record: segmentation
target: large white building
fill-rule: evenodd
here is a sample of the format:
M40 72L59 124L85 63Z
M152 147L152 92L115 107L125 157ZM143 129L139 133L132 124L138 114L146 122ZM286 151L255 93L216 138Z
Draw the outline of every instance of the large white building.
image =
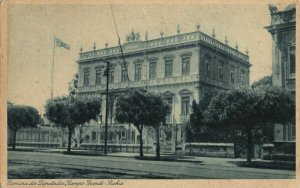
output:
M279 10L273 5L269 6L271 18L271 25L266 27L272 36L272 79L273 85L279 86L283 88L289 92L291 99L295 101L296 87L296 61L295 57L296 47L296 8L294 4L291 4L283 10ZM280 124L276 124L274 130L274 138L275 152L288 154L293 153L295 154L295 147L296 133L295 124L288 124L284 125Z
M206 95L210 95L219 90L224 90L229 89L236 85L249 85L249 68L250 66L248 52L240 52L236 43L235 48L230 47L226 38L224 43L217 40L214 33L209 36L200 31L200 27L198 24L195 31L188 33L181 34L178 26L176 35L172 36L165 36L161 32L161 37L156 39L148 39L146 32L144 41L140 38L140 34L133 31L126 37L126 43L122 47L125 63L123 61L120 46L110 47L106 44L106 48L97 50L95 44L92 50L84 52L81 48L78 61L78 85L80 94L89 95L99 95L103 98L102 113L102 120L91 124L97 124L92 127L86 127L84 133L84 142L103 142L104 136L104 129L106 89L106 76L102 74L106 68L106 61L110 61L109 96L109 142L122 143L138 143L138 133L134 127L117 123L114 119L114 102L117 96L131 88L142 88L151 92L162 93L170 105L171 114L167 118L167 126L161 130L162 145L171 145L175 143L179 144L185 141L184 130L185 122L189 120L190 108L193 99L197 102ZM153 129L146 129L143 137L146 144L153 143ZM128 81L126 72L128 72Z

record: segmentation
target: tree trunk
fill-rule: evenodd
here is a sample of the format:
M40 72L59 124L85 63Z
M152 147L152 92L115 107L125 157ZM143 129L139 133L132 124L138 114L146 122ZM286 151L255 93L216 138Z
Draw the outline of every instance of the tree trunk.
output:
M252 133L251 129L249 130L247 130L247 162L251 163L249 162L251 162L252 152Z
M71 152L71 145L72 133L72 129L71 128L67 128L69 129L68 140L68 145L67 152Z
M159 124L156 128L156 156L159 160L160 156L160 150L159 135Z
M140 156L143 156L143 141L142 136L143 126L142 124L140 130L139 128L140 138Z
M12 150L15 151L16 147L16 137L17 131L15 130L13 130L13 137Z

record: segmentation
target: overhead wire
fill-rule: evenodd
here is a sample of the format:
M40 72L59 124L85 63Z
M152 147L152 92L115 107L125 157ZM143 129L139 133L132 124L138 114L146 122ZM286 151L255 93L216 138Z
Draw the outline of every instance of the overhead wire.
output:
M112 4L110 4L110 7L114 23L116 32L118 38L118 42L121 52L121 56L123 61L123 65L125 68L127 79L128 83L130 81L129 79L127 67L124 56L123 51L123 49L121 43L119 34L115 18L114 13L112 8Z

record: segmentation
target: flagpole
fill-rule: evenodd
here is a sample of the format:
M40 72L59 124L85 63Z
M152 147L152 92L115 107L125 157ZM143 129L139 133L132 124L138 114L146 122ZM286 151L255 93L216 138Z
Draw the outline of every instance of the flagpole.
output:
M54 75L54 66L55 52L55 37L54 35L54 39L53 43L54 41L53 46L53 57L51 71L51 100L53 97L53 89Z

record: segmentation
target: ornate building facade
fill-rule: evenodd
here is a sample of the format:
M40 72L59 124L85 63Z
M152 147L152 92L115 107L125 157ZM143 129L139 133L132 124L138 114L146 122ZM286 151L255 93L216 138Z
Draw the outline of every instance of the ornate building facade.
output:
M291 5L287 6L284 10L280 11L273 5L269 5L269 7L271 18L271 25L266 27L272 36L272 80L274 85L282 87L290 93L290 97L295 101L296 87L295 88L296 76L296 62L295 58L296 42L295 38L296 36L296 9L295 5ZM295 139L295 125L291 124L287 125L277 124L276 123L274 131L274 142L276 151L282 153L294 153Z
M178 26L176 35L172 36L164 36L163 31L160 38L148 40L147 32L145 35L145 40L141 40L139 33L131 32L126 38L126 42L122 46L125 65L123 61L120 46L108 47L108 43L104 49L96 49L95 43L92 51L83 52L82 48L78 60L78 85L79 93L83 95L99 95L103 98L102 113L102 117L105 117L105 111L106 105L109 105L109 142L120 143L138 143L138 132L131 126L120 124L114 120L114 103L117 96L127 91L131 88L141 88L153 92L162 94L170 105L171 114L167 118L167 125L161 131L162 145L167 145L171 143L181 144L185 141L184 128L185 123L189 120L190 108L193 100L198 102L206 95L210 95L215 93L219 90L226 90L238 85L249 85L249 70L250 66L248 52L243 53L238 50L238 45L233 48L228 45L227 38L223 44L215 38L215 34L209 36L200 31L200 25L197 25L196 31L188 33L181 34ZM96 125L91 129L90 134L86 130L86 135L91 142L103 142L104 134L104 118L100 118L99 122L91 123ZM106 68L106 61L110 61L109 86L109 103L105 105L106 93L106 77L103 72ZM151 128L147 128L143 136L146 145L154 142L154 132Z

